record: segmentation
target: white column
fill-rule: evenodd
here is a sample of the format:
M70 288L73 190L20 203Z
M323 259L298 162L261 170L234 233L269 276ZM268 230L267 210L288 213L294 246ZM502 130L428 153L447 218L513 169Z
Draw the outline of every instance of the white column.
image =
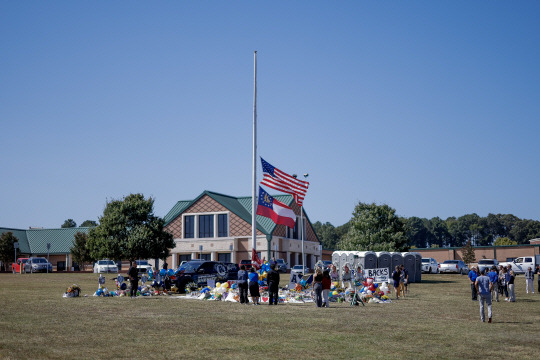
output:
M290 265L291 261L291 255L290 251L287 251L286 254L286 260L289 265Z
M192 252L191 257L191 259L197 259L198 257L198 252Z
M295 255L295 264L298 265L302 265L300 261L299 262L300 257L300 253L296 252Z
M211 253L211 261L217 261L217 252L213 251Z
M172 269L176 269L178 267L177 263L178 255L177 253L173 253L171 254L172 258Z

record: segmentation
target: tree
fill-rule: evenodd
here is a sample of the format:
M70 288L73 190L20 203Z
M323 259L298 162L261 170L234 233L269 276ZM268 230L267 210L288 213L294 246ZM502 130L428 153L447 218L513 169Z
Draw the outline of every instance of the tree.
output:
M424 219L416 217L412 217L402 220L405 225L405 230L409 245L413 245L417 248L427 248L427 241L429 237L429 231L425 224Z
M338 238L337 234L336 229L331 223L327 222L323 225L319 220L312 225L324 249L332 250L336 249Z
M85 264L93 260L90 255L87 245L88 235L84 233L78 232L74 235L73 247L71 249L71 254L74 261L82 266L83 270L85 269Z
M13 235L13 233L8 231L1 234L0 237L0 259L5 267L8 262L14 261L15 252L14 243L19 240Z
M468 265L476 261L475 255L475 251L471 243L471 240L468 240L466 244L462 249L462 251L463 261Z
M507 237L500 237L496 239L493 244L495 246L513 245L517 245L519 244L515 241L514 241Z
M75 221L72 219L67 219L61 226L61 228L72 228L77 226Z
M153 214L154 198L145 199L142 194L131 194L120 200L113 200L107 203L103 215L99 219L99 225L90 229L88 239L87 246L93 259L106 258L117 260L125 259L132 260L140 258L149 259L149 258L164 259L170 255L170 250L175 246L172 235L164 230L164 220Z
M440 247L449 245L451 237L447 227L447 223L438 217L433 217L429 222L429 228L431 235L432 239L430 242L432 248L435 244Z
M96 221L92 220L87 220L83 222L80 226L81 227L94 227L98 225L98 223Z
M355 208L350 224L349 230L345 237L340 240L339 247L342 250L359 250L382 251L403 251L407 249L407 241L404 230L404 225L400 218L395 214L395 210L387 205L368 204L360 202Z

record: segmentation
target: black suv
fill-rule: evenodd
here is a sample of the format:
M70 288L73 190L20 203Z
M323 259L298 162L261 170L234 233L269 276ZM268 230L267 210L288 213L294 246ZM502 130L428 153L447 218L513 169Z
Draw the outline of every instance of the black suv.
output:
M183 293L187 284L193 282L197 284L197 286L206 286L208 280L213 280L216 282L223 282L229 280L229 272L226 265L220 262L212 261L188 261L178 268L175 273L176 276L175 283L180 292Z

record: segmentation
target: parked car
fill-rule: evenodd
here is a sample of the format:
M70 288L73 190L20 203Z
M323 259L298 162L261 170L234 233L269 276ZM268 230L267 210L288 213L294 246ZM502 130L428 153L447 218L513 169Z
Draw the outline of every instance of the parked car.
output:
M226 266L228 275L228 280L237 280L238 278L238 274L239 268L238 264L232 263L222 263Z
M325 269L331 270L333 263L332 265L332 261L328 260L323 260L324 268L323 270L327 270Z
M291 273L297 273L303 275L301 276L308 274L310 270L308 267L300 265L296 265L291 268Z
M439 273L439 265L437 261L435 259L431 258L422 258L422 272L425 273Z
M24 272L28 273L41 272L52 272L53 269L52 264L49 263L46 258L40 257L30 257L26 262L24 265Z
M253 266L252 261L250 260L241 260L239 264L239 268L240 267L243 265L244 265L246 270L250 270ZM256 268L257 270L257 265Z
M517 274L523 274L527 271L530 266L533 271L540 262L540 255L531 255L533 256L516 257L513 261L509 262L500 263L499 265L508 266L506 265L511 265L513 271Z
M276 270L280 272L285 273L289 270L289 264L282 259L276 259Z
M175 275L175 283L180 293L185 292L186 285L193 282L199 287L202 286L207 286L208 279L217 282L229 281L227 268L224 263L213 261L190 261L185 263L176 270Z
M12 272L15 273L21 273L23 269L24 271L24 266L28 258L21 258L17 259L16 263L12 263Z
M146 274L150 271L148 270L152 270L152 267L147 260L136 260L137 268L139 274L146 273Z
M439 272L442 273L458 273L464 275L468 274L469 270L467 265L461 260L445 260L439 267Z
M483 269L487 268L488 272L490 270L492 266L496 266L498 269L498 261L495 259L483 259L478 261L478 270L480 274L482 273Z
M118 271L118 267L116 263L112 260L108 260L104 259L105 260L99 260L94 264L93 271L95 273L117 273Z

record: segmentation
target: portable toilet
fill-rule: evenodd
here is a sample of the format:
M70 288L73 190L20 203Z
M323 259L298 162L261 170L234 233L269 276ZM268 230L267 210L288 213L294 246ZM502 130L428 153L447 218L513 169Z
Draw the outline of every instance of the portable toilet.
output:
M356 263L361 265L363 269L376 269L377 267L377 256L375 252L369 251L359 251L361 252L357 252L358 257L357 261L359 261Z
M392 257L390 253L385 251L380 251L382 252L376 252L378 262L377 263L377 268L388 268L389 270L389 274L391 274L393 269L392 268Z
M404 252L406 253L402 253L403 257L403 264L408 273L409 281L411 283L416 281L416 257L414 253L408 252Z
M391 254L392 260L392 264L391 268L392 272L394 270L396 266L400 266L403 265L403 257L401 253L399 252L392 252Z
M341 268L340 267L340 261L341 251L334 251L332 254L332 264L336 266L337 269Z
M421 282L422 264L422 256L421 254L417 252L413 252L413 253L415 256L416 261L415 264L415 282L419 283Z

